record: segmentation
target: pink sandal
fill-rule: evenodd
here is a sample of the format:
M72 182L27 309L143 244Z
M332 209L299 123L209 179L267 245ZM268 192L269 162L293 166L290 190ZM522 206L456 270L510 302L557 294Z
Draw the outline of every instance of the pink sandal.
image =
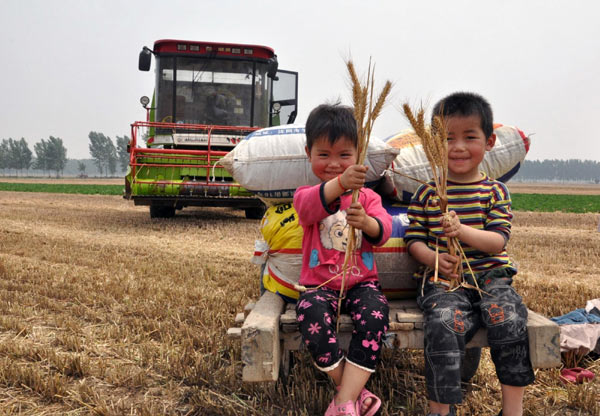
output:
M581 383L585 381L590 381L594 379L595 375L591 371L578 367L573 368L563 368L560 373L560 378L563 383Z
M342 404L336 405L334 398L328 407L325 413L325 416L360 416L358 405L358 401L354 402L350 400Z
M372 400L371 404L367 410L362 416L372 416L376 414L381 405L381 399L375 395L365 388L363 388L361 392L357 401L358 405L357 406L359 411L361 410L364 402L367 398L371 398Z

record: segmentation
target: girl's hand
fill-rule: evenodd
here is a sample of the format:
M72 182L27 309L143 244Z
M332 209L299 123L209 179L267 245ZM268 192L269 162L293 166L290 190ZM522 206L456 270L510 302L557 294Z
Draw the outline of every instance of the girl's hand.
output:
M366 165L351 165L342 173L339 179L340 183L343 188L347 190L351 189L353 190L362 188L364 185L368 168Z
M346 211L346 218L348 225L352 226L357 229L362 230L367 226L367 219L368 217L362 205L358 202L355 202L350 205Z
M444 233L447 237L454 237L458 238L460 235L461 225L460 220L457 215L455 211L450 211L446 214L445 214L442 220L442 226Z

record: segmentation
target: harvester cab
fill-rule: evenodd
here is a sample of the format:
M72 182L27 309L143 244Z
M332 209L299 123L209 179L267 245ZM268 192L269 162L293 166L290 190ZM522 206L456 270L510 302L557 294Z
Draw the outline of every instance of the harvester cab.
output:
M241 187L219 163L220 159L237 145L246 135L260 128L293 123L297 114L298 73L279 69L277 57L272 49L264 46L173 40L160 40L155 42L152 50L145 46L140 53L138 66L141 71L149 71L153 55L155 62L155 87L152 99L143 96L140 101L147 112L146 121L138 121L132 124L132 137L130 145L130 164L125 182L125 198L133 200L136 205L149 205L151 217L172 217L177 210L189 206L227 206L244 209L248 218L261 218L265 205L251 192Z

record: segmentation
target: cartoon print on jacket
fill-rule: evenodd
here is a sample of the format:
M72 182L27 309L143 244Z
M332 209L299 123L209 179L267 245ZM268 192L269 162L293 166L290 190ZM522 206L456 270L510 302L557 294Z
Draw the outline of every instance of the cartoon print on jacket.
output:
M348 242L348 235L350 227L346 222L346 211L338 211L337 213L327 217L319 223L320 241L324 249L333 250L345 253ZM310 267L313 268L319 265L319 257L317 248L311 251ZM360 249L362 241L362 232L359 230L355 230L356 238L356 249ZM335 269L330 271L335 274L340 272L336 267Z
M319 225L321 243L325 249L334 249L345 253L348 242L348 236L350 227L347 223L346 218L346 211L338 211L337 213L329 216L322 220ZM355 230L356 240L356 249L360 249L362 233L358 230Z

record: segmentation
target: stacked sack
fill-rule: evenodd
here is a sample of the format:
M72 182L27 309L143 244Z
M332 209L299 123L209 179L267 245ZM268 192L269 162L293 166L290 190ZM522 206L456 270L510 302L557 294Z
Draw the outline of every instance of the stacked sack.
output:
M302 185L317 185L320 181L313 173L305 150L306 140L304 126L294 125L261 129L252 133L245 138L230 152L219 161L240 185L259 196L268 206L292 201L295 190ZM399 151L388 145L382 140L375 137L370 137L365 163L369 168L365 186L373 188L379 184L382 174L396 157Z
M302 264L302 245L303 231L298 221L298 216L291 202L278 205L271 206L265 213L261 221L260 229L263 239L255 241L255 251L252 262L263 266L261 276L261 287L267 290L278 294L288 302L295 303L298 298L298 292L294 286L298 283Z
M405 130L386 139L385 143L399 150L399 154L391 164L391 169L386 173L384 182L379 189L380 193L388 198L409 203L412 195L421 184L413 178L423 181L429 181L433 176L430 166L419 138L412 130ZM522 131L515 127L498 124L494 124L494 133L496 137L495 145L491 150L486 152L480 168L489 176L502 182L506 182L516 174L529 149L530 140Z
M263 265L261 280L263 288L279 295L288 302L295 303L298 298L299 294L294 286L299 282L302 260L301 248L303 231L298 221L298 216L292 204L286 203L272 206L268 208L261 222L260 230L264 240L256 240L253 263ZM383 291L388 299L414 298L416 294L416 282L412 277L418 266L415 260L408 254L403 238L408 222L405 205L397 204L384 204L385 209L391 214L393 220L391 237L382 247L373 247L374 257Z
M279 295L289 302L294 302L299 298L295 286L299 281L302 259L301 249L303 232L292 202L294 192L299 186L319 184L319 180L313 173L305 151L306 141L304 126L291 125L258 130L249 135L220 161L238 183L258 196L269 206L261 222L262 240L256 242L253 262L263 265L261 275L261 287ZM374 255L383 291L389 299L415 297L417 291L416 282L412 277L418 266L407 252L403 237L408 224L407 205L420 183L406 176L427 182L433 175L419 139L412 131L404 131L383 141L374 137L370 138L365 163L369 168L365 186L373 188L383 197L384 206L393 219L392 235L383 247L374 247ZM492 150L487 152L480 168L490 176L506 183L517 172L529 149L529 139L516 127L494 124L496 142ZM390 199L396 202L385 202Z
M373 247L374 257L377 267L379 280L384 293L388 299L399 299L412 298L416 297L417 291L417 286L416 281L413 276L420 265L408 253L404 240L404 235L409 223L406 205L384 201L383 205L386 210L392 217L392 230L390 238L383 246Z

